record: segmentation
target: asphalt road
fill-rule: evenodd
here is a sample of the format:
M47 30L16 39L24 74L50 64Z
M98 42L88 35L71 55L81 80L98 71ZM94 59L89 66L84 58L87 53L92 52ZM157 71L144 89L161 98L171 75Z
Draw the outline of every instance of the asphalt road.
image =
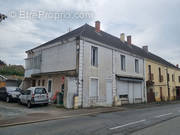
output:
M159 124L160 123L164 123L165 120L168 123L169 120L174 119L175 121L179 120L180 114L180 104L173 104L169 105L166 105L155 107L140 109L128 109L125 111L116 112L110 113L103 113L95 115L87 116L82 116L66 119L50 121L31 124L22 125L14 126L10 127L0 128L0 135L72 135L80 134L85 135L83 134L90 135L95 134L99 135L104 134L102 135L110 134L127 135L132 133L134 134ZM162 130L158 130L158 134L164 133L163 130L163 127L161 127ZM175 129L180 131L180 128L178 129L179 128Z
M180 117L179 117L172 119L161 123L144 129L133 133L132 135L162 135L160 134L165 135L179 135L180 133Z

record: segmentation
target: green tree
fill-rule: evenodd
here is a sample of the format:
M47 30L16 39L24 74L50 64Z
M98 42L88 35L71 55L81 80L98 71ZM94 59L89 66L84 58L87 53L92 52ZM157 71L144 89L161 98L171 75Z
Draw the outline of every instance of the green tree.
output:
M20 65L5 65L7 66L3 66L0 70L0 74L3 75L11 75L24 76L24 67Z

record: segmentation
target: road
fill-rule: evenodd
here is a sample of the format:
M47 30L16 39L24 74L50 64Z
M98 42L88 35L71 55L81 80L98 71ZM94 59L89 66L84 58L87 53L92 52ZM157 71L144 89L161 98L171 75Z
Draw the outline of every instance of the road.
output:
M180 117L179 117L172 119L161 123L144 129L133 133L132 135L162 135L160 134L165 135L179 135L180 129Z
M171 121L171 119L175 120L174 125L176 125L175 122L179 120L180 114L180 104L173 104L169 105L166 105L155 107L140 109L127 109L124 111L108 113L103 113L95 115L86 116L82 116L71 118L66 119L49 121L31 124L13 126L11 127L0 128L0 135L35 135L70 135L83 134L81 135L87 134L85 135L95 134L99 135L104 134L102 135L110 134L127 135L132 133L135 134L141 131L142 131L142 133L149 128L153 127L155 125L161 124L165 122ZM157 134L161 134L160 132L164 133L164 132L160 130ZM163 129L163 126L160 128ZM180 123L179 121L178 124ZM180 127L179 130L180 132Z

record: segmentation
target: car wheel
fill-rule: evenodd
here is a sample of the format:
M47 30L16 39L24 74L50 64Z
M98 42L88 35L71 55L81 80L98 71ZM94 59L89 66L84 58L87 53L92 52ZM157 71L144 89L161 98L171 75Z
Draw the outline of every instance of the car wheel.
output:
M10 97L8 95L6 98L6 102L9 103L10 101Z
M29 108L33 107L32 106L30 101L28 101L27 106Z
M48 103L45 103L44 106L48 106Z
M18 104L22 105L20 104L22 104L19 98L18 100Z

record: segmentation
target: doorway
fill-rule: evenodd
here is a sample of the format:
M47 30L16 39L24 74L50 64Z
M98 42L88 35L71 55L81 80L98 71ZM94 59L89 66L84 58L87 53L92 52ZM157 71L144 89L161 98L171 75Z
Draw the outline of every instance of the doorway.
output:
M48 87L47 87L49 99L52 97L52 79L49 79L48 82Z
M113 101L112 96L112 80L107 80L106 83L106 102L108 105L112 105L112 99Z

